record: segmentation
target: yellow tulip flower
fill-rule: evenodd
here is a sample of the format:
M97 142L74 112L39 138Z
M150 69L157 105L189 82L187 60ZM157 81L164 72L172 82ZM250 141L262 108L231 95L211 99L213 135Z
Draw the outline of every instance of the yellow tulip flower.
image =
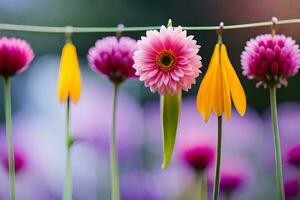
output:
M81 90L81 79L79 63L76 48L72 43L69 42L64 45L61 58L59 74L58 79L58 98L61 103L65 102L69 97L73 102L73 103L77 103L79 101Z
M197 107L198 111L203 117L205 122L207 122L210 116L212 111L219 117L224 113L227 120L230 120L231 114L231 105L233 101L235 107L240 115L243 116L246 111L246 98L244 90L240 82L230 61L227 53L226 46L222 43L218 43L215 47L207 72L200 86L197 97Z

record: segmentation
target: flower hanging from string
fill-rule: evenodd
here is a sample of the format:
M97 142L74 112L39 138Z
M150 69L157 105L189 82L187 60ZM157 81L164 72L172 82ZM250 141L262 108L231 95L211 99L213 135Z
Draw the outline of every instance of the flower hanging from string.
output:
M73 102L73 103L77 103L79 101L81 90L81 79L80 70L77 53L76 48L71 42L67 42L64 46L62 52L60 67L58 81L58 98L61 103L66 101L70 98Z
M197 107L199 112L203 117L205 121L208 121L212 111L214 112L218 118L224 114L226 119L229 120L231 116L231 108L232 100L239 114L242 116L246 113L246 98L245 93L237 75L232 65L228 56L226 46L221 42L217 43L215 46L214 51L206 73L204 79L203 79L198 92L197 101Z
M244 90L232 65L228 56L226 47L222 40L222 34L224 25L222 21L220 24L220 28L218 31L218 42L215 46L213 54L211 60L209 64L208 69L200 86L197 97L197 107L198 111L203 117L205 122L207 122L212 112L214 112L218 118L218 131L216 163L215 173L215 177L213 193L213 199L217 200L219 195L220 177L221 156L222 150L222 117L224 113L226 119L229 120L231 116L231 107L232 100L239 114L242 116L246 113L246 98Z
M98 73L101 73L107 76L114 82L121 82L129 78L136 78L135 69L132 67L134 62L133 59L133 55L136 49L136 42L134 39L127 37L122 37L119 39L116 37L109 36L104 38L97 41L96 42L94 47L90 48L87 57L90 65L93 70Z
M276 98L277 89L282 85L287 86L287 78L296 74L299 68L300 62L300 53L299 46L289 37L282 35L277 35L276 33L277 17L272 17L272 34L261 35L247 42L245 49L241 56L241 63L244 71L244 75L251 79L255 78L259 81L257 86L262 85L269 90L273 130L276 162L276 172L277 194L279 200L285 199L284 193L282 173L282 165L281 150L280 137L278 123L277 101Z
M146 32L146 37L142 37L138 42L138 49L134 55L134 63L133 67L136 69L136 73L141 81L144 81L145 86L150 88L151 92L158 92L161 96L161 110L163 133L163 147L164 151L162 168L164 169L168 166L172 156L178 124L181 101L181 90L188 91L195 82L195 78L199 75L201 66L202 68L201 58L198 54L200 46L197 43L193 38L193 36L187 36L187 32L180 27L172 27L172 22L170 19L167 27L161 26L160 30L151 30Z
M34 57L34 53L30 46L26 41L21 39L13 38L2 37L0 40L0 74L3 78L4 82L5 109L6 130L8 146L8 165L9 169L10 191L10 199L13 200L15 199L15 169L14 156L15 158L14 152L12 134L11 104L11 90L10 77L18 73L20 73L27 69Z
M162 95L173 95L181 91L181 90L188 91L195 82L195 78L199 75L200 71L199 69L202 65L201 58L198 54L200 46L196 44L196 40L193 39L193 36L187 36L187 32L182 30L180 26L175 28L162 26L159 32L156 30L146 32L146 37L142 37L140 41L138 41L138 49L134 56L135 63L133 67L136 69L136 74L140 77L140 81L144 81L146 87L149 87L152 92L157 92Z
M70 128L70 119L71 101L77 104L80 98L81 90L81 81L80 68L76 48L71 39L72 31L72 27L66 27L66 42L63 48L61 57L60 66L58 77L58 98L61 103L66 103L66 127L65 131L66 139L66 170L63 197L64 200L72 200L72 184L71 161L71 148L73 144L74 140Z
M243 74L250 79L257 79L258 81L257 86L263 85L266 88L275 85L282 85L287 86L287 78L293 76L297 73L300 66L300 51L299 47L293 39L284 35L277 35L265 34L257 36L255 39L250 39L247 43L244 51L241 56L241 62L243 70Z
M114 86L113 101L112 118L112 131L110 148L111 172L111 185L112 187L111 192L111 196L112 200L120 200L119 182L119 178L118 159L116 147L116 120L117 102L117 98L119 86L122 82L129 78L133 78L137 77L135 74L135 70L133 67L133 55L136 49L136 41L129 37L121 36L121 30L124 27L119 25L118 28L117 36L113 37L113 36L106 37L95 42L95 46L90 48L87 56L89 63L91 67L95 72L100 73L105 75L113 82Z
M1 76L6 77L12 76L13 75L17 73L21 73L22 71L26 70L29 65L33 59L34 55L33 51L28 43L24 40L16 38L10 38L4 37L0 39L0 72Z

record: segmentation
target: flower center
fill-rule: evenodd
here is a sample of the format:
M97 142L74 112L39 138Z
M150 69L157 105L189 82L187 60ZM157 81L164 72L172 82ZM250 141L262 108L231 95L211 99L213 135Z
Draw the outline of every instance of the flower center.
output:
M164 51L162 52L157 56L156 61L157 66L161 69L165 71L167 71L171 69L175 66L176 62L176 58L172 51Z

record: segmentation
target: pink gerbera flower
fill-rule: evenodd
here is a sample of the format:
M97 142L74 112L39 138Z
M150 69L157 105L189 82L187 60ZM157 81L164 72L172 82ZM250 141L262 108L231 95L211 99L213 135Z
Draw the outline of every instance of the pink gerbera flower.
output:
M23 71L27 68L34 57L34 55L33 51L28 43L24 40L16 38L12 38L2 37L0 40L0 74L3 76L7 77Z
M201 57L197 54L199 50L200 46L196 44L196 40L193 40L193 36L187 36L187 32L182 30L180 26L175 28L162 26L159 31L155 30L149 31L146 32L146 37L142 37L138 42L138 49L134 55L134 64L133 66L136 70L136 75L140 76L140 80L144 82L146 87L149 87L152 92L156 92L163 94L172 95L182 90L186 91L191 88L191 85L195 83L195 78L199 75L200 71L199 69L202 65L201 61Z
M268 86L278 84L282 84L286 86L287 82L286 78L293 76L297 73L300 65L300 52L299 47L296 43L291 37L287 37L283 35L277 35L273 36L270 34L267 34L258 36L254 39L248 41L244 51L241 56L241 62L243 70L244 75L251 79L257 79L260 81L259 84L264 84L264 86Z

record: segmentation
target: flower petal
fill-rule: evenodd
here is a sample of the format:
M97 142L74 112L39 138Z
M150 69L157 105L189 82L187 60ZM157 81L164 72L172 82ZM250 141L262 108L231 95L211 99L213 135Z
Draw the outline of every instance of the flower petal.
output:
M58 97L60 102L64 102L69 96L73 102L77 103L80 97L81 87L81 83L80 70L76 48L72 43L68 43L64 45L62 52L60 67L58 81Z
M228 55L226 50L226 46L223 44L222 43L221 49L221 53L220 57L221 61L222 79L223 98L223 102L225 117L228 120L230 120L231 114L231 99L229 81L231 77L227 75L228 74L226 70L226 61L229 60Z
M236 73L231 63L227 54L226 48L224 45L224 60L226 71L228 75L228 77L230 77L229 85L232 99L238 113L242 116L245 114L247 105L246 100L246 96L244 90Z
M197 100L197 107L198 111L203 117L205 122L207 122L212 111L212 105L214 98L214 93L216 85L216 77L217 79L216 71L219 65L219 45L218 43L215 47L208 69L206 73L198 91Z

